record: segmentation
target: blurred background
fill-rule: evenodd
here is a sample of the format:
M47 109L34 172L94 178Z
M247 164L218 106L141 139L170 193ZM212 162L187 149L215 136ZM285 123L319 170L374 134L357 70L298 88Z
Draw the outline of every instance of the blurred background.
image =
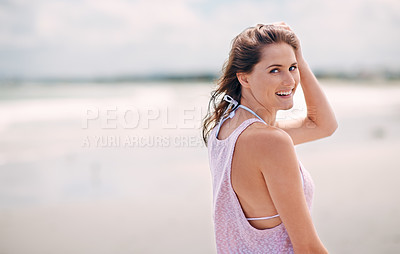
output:
M400 253L400 203L398 199L400 172L400 2L396 0L369 0L339 1L316 0L286 1L135 0L67 0L50 1L2 0L0 4L0 254L30 253L215 253L212 213L211 180L206 149L201 138L201 119L206 113L208 100L222 66L228 55L231 39L247 27L262 23L285 21L292 27L301 40L304 55L317 76L336 113L340 127L332 137L295 147L299 158L314 178L316 189L313 211L313 218L321 239L331 253ZM306 115L304 99L299 88L293 110L279 113L278 118L293 118Z

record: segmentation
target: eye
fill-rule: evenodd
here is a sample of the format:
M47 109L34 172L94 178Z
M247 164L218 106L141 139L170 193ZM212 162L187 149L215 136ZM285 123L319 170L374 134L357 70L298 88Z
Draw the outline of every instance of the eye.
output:
M273 69L269 72L272 73L278 73L279 71L280 70L276 68L274 69Z
M289 69L289 71L293 71L297 69L297 66L291 66Z

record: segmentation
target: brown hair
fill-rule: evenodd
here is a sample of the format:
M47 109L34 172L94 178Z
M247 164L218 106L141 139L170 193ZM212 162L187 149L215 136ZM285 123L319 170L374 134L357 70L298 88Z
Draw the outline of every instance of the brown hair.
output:
M224 111L228 105L228 102L222 100L223 95L227 94L240 103L241 97L241 86L237 78L236 74L240 72L247 73L251 73L254 66L260 61L262 48L268 45L276 43L286 43L296 49L298 48L297 41L294 33L290 31L275 25L266 25L258 24L257 26L248 28L234 38L228 59L225 63L222 70L222 76L218 79L216 89L212 91L210 100L208 106L208 111L203 121L202 137L207 146L208 137L211 130L215 127L222 116Z

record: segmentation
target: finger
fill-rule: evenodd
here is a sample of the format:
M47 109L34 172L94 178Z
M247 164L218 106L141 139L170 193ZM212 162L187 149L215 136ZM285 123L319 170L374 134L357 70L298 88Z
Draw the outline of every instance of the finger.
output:
M282 21L280 22L275 22L271 24L277 26L279 27L282 27L283 28L291 31L292 30L289 25Z
M281 25L285 25L286 23L283 21L279 21L277 22L273 22L273 24Z

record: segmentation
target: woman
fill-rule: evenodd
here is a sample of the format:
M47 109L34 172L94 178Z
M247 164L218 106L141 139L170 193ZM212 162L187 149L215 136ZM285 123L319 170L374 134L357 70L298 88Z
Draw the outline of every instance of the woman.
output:
M337 129L337 123L333 112L317 80L303 58L298 38L284 22L270 25L260 25L246 29L234 39L229 57L217 86L211 97L208 114L203 123L203 138L208 146L213 185L214 218L215 232L218 253L327 253L315 230L310 214L314 186L309 174L297 159L294 145L330 136ZM293 96L300 81L307 106L307 115L304 119L276 121L277 110L287 110L293 107ZM210 105L214 106L211 112Z

